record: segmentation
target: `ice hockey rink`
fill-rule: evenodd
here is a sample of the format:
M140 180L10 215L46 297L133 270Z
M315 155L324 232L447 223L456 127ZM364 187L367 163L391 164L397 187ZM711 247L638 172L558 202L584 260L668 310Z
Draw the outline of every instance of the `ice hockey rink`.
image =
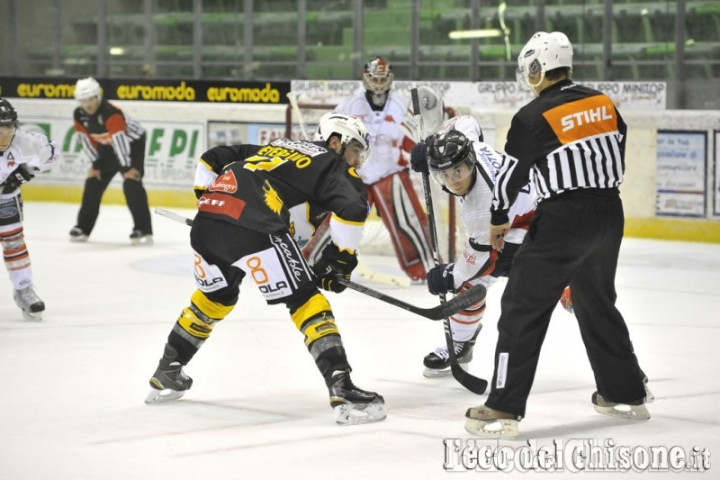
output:
M267 307L252 283L243 284L239 306L222 322L185 371L194 378L194 386L179 402L151 407L142 402L171 326L194 290L187 227L154 214L155 246L131 247L127 238L132 224L125 207L103 205L96 229L87 245L69 243L67 233L74 224L77 205L27 202L25 228L38 291L48 307L42 322L25 321L14 303L7 274L0 275L0 480L260 479L379 478L438 479L465 470L446 445L466 446L473 437L463 429L465 409L483 403L486 397L470 393L450 377L430 380L422 376L422 357L443 342L442 323L430 321L351 290L329 296L351 361L355 384L384 395L388 417L384 422L359 426L336 426L326 388L284 306ZM709 453L712 473L720 453L720 324L720 244L625 239L617 278L618 304L627 321L636 350L657 400L648 405L653 418L647 422L630 422L597 415L589 402L595 385L574 317L558 307L549 328L519 439L477 442L499 448L590 444L627 447L641 464L650 447ZM502 282L489 291L487 313L470 370L474 375L491 378ZM422 284L399 288L369 282L369 286L427 308L437 303ZM377 270L397 271L394 258L360 257ZM696 478L697 472L643 472L643 478ZM559 470L544 478L577 478L566 454ZM629 473L590 473L597 478L628 478ZM490 477L518 478L515 471L490 473Z

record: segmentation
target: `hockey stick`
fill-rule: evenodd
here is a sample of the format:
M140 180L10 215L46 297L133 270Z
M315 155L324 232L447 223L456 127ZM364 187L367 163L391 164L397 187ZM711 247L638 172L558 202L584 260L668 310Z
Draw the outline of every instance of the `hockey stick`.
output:
M472 305L485 298L486 290L484 286L478 285L472 288L462 295L454 298L435 307L429 308L423 308L412 305L396 298L382 293L365 286L340 277L338 277L338 282L343 285L351 289L370 296L382 301L406 310L432 320L442 320L449 316L467 308ZM471 298L465 299L466 295Z
M431 308L423 308L415 306L393 297L374 290L370 288L343 278L338 276L338 282L351 289L406 310L426 318L433 320L439 320L465 309L483 299L486 294L486 290L484 286L480 285L474 287L461 296L459 296L450 301ZM192 226L193 220L157 206L154 213L187 225Z
M454 344L450 322L449 315L443 319L444 331L452 375L460 384L473 393L481 394L485 392L488 384L486 380L474 376L467 372L459 365L457 357L455 353ZM438 242L432 197L429 180L429 174L426 170L422 175L424 193L427 212L433 258L435 266L439 266L440 262L438 248ZM425 138L418 91L418 88L412 88L411 94L413 109L413 113L419 129L421 138ZM440 297L441 304L446 304L446 299L444 292ZM452 300L454 300L464 295L459 295Z
M155 213L178 222L186 224L188 226L192 226L193 220L189 218L180 215L169 210L165 209L161 207L155 207Z
M290 101L291 107L296 114L301 131L305 140L309 140L308 134L305 129L305 123L298 103L297 98L294 92L288 92L286 95L289 101Z

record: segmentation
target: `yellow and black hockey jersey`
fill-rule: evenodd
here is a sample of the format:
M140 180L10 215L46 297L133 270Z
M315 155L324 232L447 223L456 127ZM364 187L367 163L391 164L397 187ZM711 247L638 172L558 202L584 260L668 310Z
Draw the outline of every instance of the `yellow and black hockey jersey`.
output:
M341 248L355 249L359 243L368 208L364 185L353 168L348 165L343 158L320 143L287 139L277 139L265 146L252 145L222 146L213 148L202 155L195 182L195 192L199 195L198 215L217 219L269 234L295 233L290 211L305 210L305 220L317 226L321 212L332 212L331 227L334 241Z

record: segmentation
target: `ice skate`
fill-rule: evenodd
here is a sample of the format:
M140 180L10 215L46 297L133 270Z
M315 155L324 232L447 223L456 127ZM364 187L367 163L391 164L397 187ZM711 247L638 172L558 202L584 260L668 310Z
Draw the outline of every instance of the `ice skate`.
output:
M645 404L652 403L655 399L655 397L651 390L648 388L648 384L649 380L647 376L643 374L643 381L646 395L645 400Z
M332 377L332 383L329 387L330 405L334 408L336 416L336 422L341 425L356 425L380 421L386 418L386 413L384 407L384 400L382 396L374 392L370 392L359 389L352 382L349 375L349 371L335 371Z
M623 419L642 420L647 420L651 417L645 403L645 399L643 399L625 404L612 402L605 400L598 392L594 392L592 396L592 402L596 411L601 414Z
M450 361L447 346L441 346L426 356L423 361L425 368L423 375L428 378L447 376L451 374ZM454 342L454 349L458 363L463 369L467 370L468 364L472 361L474 344L481 327L480 327L475 334L470 340L463 342Z
M88 238L88 234L86 234L80 227L76 226L71 229L69 233L71 242L81 243L82 242L87 242Z
M132 245L153 245L153 235L144 233L140 230L134 229L129 236Z
M14 299L17 305L23 312L25 318L31 320L38 321L42 320L42 313L45 309L45 304L39 297L32 286L22 289L14 291Z
M497 410L484 406L469 408L466 413L466 419L465 429L470 433L484 437L503 438L513 438L519 435L518 425L519 419L516 415Z
M182 397L187 390L191 388L193 381L189 376L185 375L182 369L183 365L177 361L177 351L171 346L166 344L163 356L155 372L149 382L152 388L145 400L145 403L150 404L164 403L176 400Z

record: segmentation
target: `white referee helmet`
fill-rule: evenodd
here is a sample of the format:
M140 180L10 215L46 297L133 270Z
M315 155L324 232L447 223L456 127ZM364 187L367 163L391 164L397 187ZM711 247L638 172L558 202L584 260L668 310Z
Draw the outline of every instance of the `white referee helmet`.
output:
M100 84L92 77L90 77L80 79L76 82L74 94L76 100L80 101L96 97L99 99L102 97Z
M521 86L526 89L538 86L545 77L546 72L562 67L566 67L572 70L573 48L568 38L563 32L538 32L533 35L520 52L518 59L517 79ZM530 77L537 78L534 82L529 81Z

